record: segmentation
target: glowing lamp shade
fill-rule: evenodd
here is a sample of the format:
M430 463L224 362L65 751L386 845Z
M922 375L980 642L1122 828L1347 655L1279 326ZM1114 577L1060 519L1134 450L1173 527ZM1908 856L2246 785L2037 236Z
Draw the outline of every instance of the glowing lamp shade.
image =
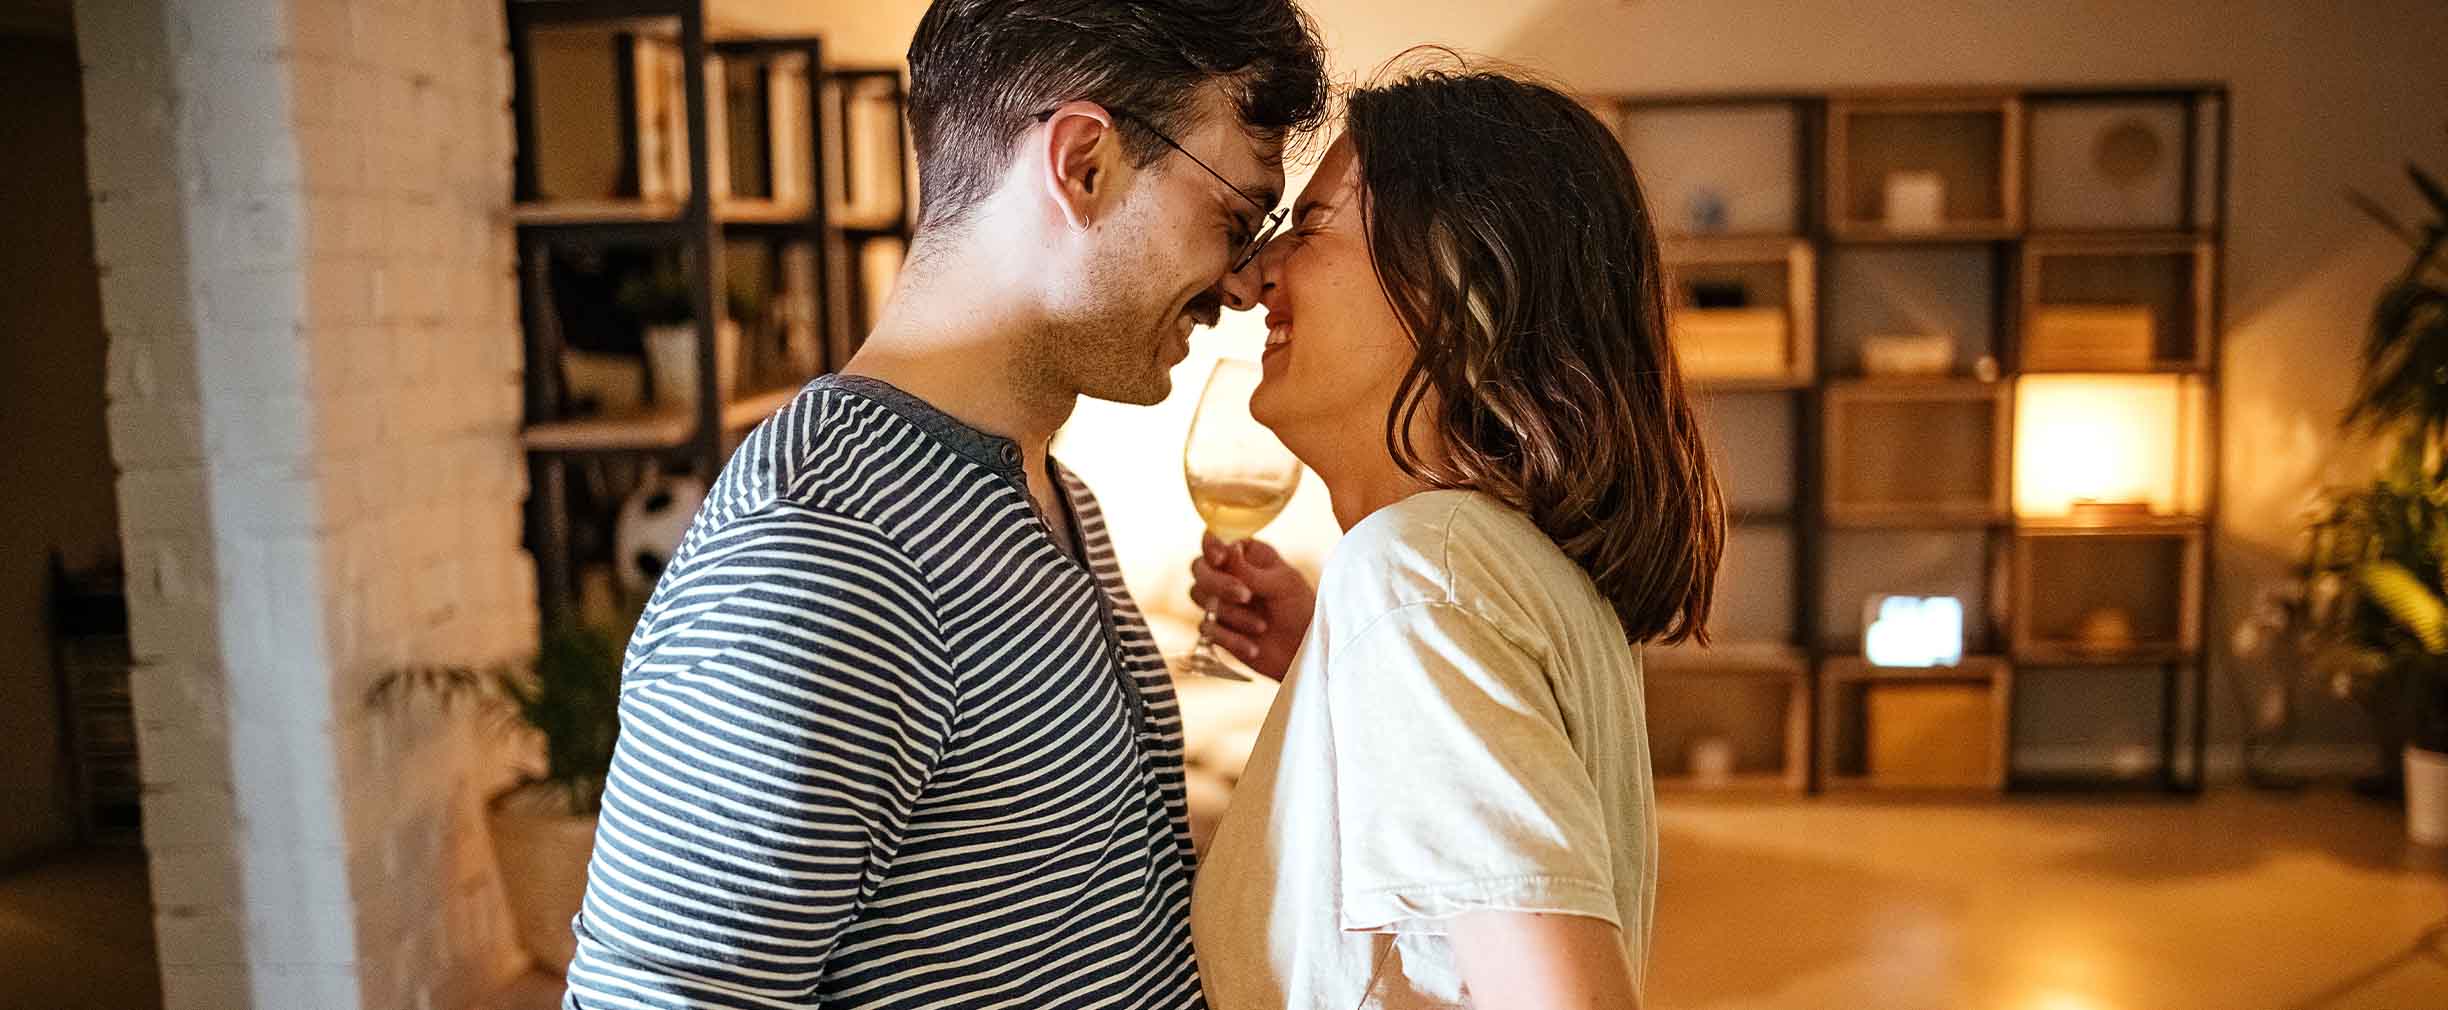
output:
M2203 505L2206 395L2197 376L2174 374L2128 375L2026 375L2018 381L2015 396L2014 501L2017 518L2081 517L2080 505L2098 505L2165 516L2198 514Z

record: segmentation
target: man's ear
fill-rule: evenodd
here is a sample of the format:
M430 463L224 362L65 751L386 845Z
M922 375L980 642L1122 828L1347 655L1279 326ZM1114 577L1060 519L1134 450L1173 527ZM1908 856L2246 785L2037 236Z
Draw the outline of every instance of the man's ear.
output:
M1111 193L1113 173L1121 160L1120 137L1112 114L1092 102L1080 101L1066 104L1055 110L1037 142L1043 145L1042 179L1046 194L1074 230L1084 230L1095 222Z

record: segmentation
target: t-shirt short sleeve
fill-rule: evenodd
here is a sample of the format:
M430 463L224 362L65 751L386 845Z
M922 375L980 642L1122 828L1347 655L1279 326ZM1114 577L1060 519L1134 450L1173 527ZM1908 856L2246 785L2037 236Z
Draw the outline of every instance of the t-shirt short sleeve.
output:
M1587 767L1572 745L1544 661L1507 637L1490 620L1454 603L1418 603L1395 609L1374 621L1336 657L1327 672L1340 836L1340 928L1349 931L1436 934L1457 914L1488 910L1584 915L1623 925L1614 894L1603 808Z

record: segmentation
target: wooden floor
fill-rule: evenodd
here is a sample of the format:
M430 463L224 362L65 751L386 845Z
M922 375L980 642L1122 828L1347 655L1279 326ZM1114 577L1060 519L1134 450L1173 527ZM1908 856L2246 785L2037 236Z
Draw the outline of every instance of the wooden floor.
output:
M1941 1010L2444 1010L2448 998L2448 856L2405 846L2394 810L2335 793L2277 796L2229 790L2200 801L2076 802L2026 799L1966 806L1906 806L1828 799L1748 805L1670 803L1662 818L1662 882L1649 988L1651 1006L1684 1010Z
M2198 802L2026 800L1958 805L1908 804L1849 799L1738 802L1668 799L1662 818L1664 874L1648 991L1650 1007L1677 1010L2438 1010L2448 1007L2448 853L2407 848L2394 810L2329 792L2289 796L2222 790ZM86 856L0 879L0 1010L151 1010L157 1006L142 862L127 854ZM482 1010L546 1010L556 1005L557 985L536 977L479 1004Z
M0 1010L158 1010L161 1002L144 857L140 850L123 848L81 851L0 876Z

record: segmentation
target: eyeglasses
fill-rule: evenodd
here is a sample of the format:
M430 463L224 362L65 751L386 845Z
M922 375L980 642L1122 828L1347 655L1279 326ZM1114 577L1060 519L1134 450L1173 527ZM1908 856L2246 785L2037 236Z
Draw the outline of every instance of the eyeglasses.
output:
M1238 273L1247 268L1279 232L1288 215L1286 207L1272 209L1248 194L1142 117L1125 109L1108 107L1107 111L1119 118L1131 121L1195 164L1263 215L1256 232L1235 251L1230 273ZM1038 122L1048 122L1058 109L1048 109L1031 116Z

